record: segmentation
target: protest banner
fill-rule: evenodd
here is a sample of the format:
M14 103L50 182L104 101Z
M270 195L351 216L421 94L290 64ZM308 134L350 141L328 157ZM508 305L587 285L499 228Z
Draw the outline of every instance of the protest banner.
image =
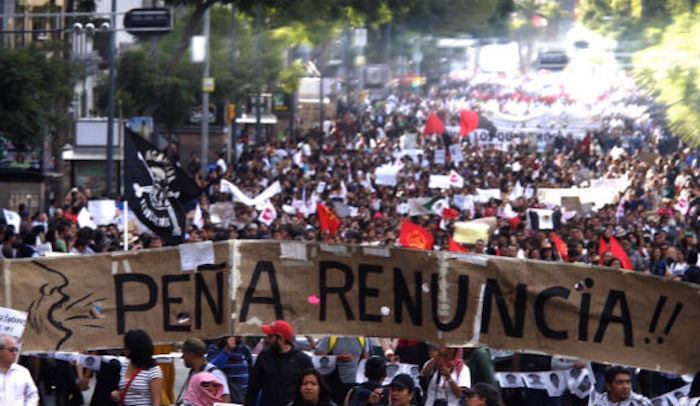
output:
M696 286L641 274L591 266L395 248L270 241L233 241L214 244L214 264L197 265L197 271L183 272L177 247L138 252L50 259L3 261L3 284L0 301L5 307L29 313L23 338L25 350L68 351L121 346L124 333L131 328L145 328L156 343L180 341L192 336L212 338L228 334L261 335L260 326L282 318L294 325L296 334L345 335L396 337L460 346L473 341L494 348L526 350L678 373L693 373L700 363L700 349L694 343L700 332L700 291Z
M377 336L401 337L455 345L476 341L494 348L514 348L676 372L693 372L700 361L700 350L693 343L700 329L695 321L700 315L698 289L693 286L643 275L587 266L504 259L499 257L453 254L431 251L349 246L321 247L309 244L280 259L285 243L239 242L236 249L240 277L234 286L237 318L236 334L260 334L260 325L282 317L293 325L297 334L324 334L365 335L368 330ZM318 301L310 302L309 297L319 297Z
M147 330L155 343L169 343L183 340L194 335L204 337L217 337L230 332L230 296L227 288L230 275L229 245L225 243L214 244L214 264L199 264L198 271L182 272L178 247L114 254L43 259L3 261L3 275L2 304L6 307L28 312L23 339L23 351L72 351L93 348L121 347L124 333L130 329L139 328Z

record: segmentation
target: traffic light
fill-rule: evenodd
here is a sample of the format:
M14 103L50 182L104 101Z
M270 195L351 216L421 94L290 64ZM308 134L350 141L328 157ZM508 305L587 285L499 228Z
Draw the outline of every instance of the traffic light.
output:
M235 105L233 104L227 104L226 109L226 117L228 122L233 122L235 119Z

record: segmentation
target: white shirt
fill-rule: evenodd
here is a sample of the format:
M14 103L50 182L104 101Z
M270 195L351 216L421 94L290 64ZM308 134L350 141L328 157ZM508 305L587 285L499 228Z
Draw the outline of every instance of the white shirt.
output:
M460 402L460 398L456 397L451 389L449 382L437 372L431 377L426 394L426 399L425 406L432 406L435 399L447 399L447 406L458 406ZM460 388L471 387L470 368L465 364L458 377L456 370L452 371L450 378L455 381Z
M5 374L0 371L0 406L37 406L39 399L38 391L29 371L23 366L13 363Z

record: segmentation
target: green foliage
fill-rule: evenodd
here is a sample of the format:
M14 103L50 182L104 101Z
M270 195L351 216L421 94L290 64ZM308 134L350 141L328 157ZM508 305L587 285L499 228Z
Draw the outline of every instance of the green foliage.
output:
M667 106L666 114L671 128L675 133L694 145L700 145L700 68L694 63L700 50L697 39L700 35L700 24L687 15L677 17L675 22L668 27L662 35L659 43L635 54L633 61L635 78L655 95L658 100Z
M55 111L54 107L59 100L65 100L71 97L69 66L66 62L56 59L48 59L44 54L33 48L21 50L12 50L0 47L0 90L0 132L4 132L6 137L10 139L18 149L31 149L40 146L49 129L62 124L63 114Z

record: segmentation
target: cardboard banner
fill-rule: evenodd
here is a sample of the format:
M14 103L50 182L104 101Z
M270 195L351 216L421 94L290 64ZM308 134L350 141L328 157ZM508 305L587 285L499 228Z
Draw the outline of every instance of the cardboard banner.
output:
M289 320L298 335L329 334L406 338L458 346L474 341L490 347L540 352L678 373L694 373L700 363L700 348L694 344L700 333L700 290L696 286L646 275L593 266L509 259L499 257L394 248L270 241L237 241L214 243L214 264L200 263L207 255L198 255L194 271L184 271L178 248L39 260L3 260L3 287L0 298L4 307L29 313L23 337L24 348L31 351L69 351L122 346L122 335L131 328L145 328L156 343L175 342L190 337L213 338L228 334L261 335L260 326L276 319Z
M687 373L695 371L700 361L700 349L693 343L699 333L700 301L697 287L649 276L590 266L515 260L496 257L390 248L268 242L235 242L239 274L235 286L236 333L259 335L261 325L282 317L294 326L297 334L324 334L365 335L370 330L374 336L408 338L459 346L475 340L490 347L537 351L666 371Z
M2 289L2 303L7 307L28 312L27 320L22 341L24 351L79 351L96 348L122 347L125 331L138 328L146 330L155 343L170 343L192 337L217 337L231 332L229 283L231 262L228 243L218 243L213 246L214 264L202 264L202 256L181 261L178 247L103 255L81 256L47 259L3 261L3 281L11 283ZM197 271L181 271L182 263L194 264Z

